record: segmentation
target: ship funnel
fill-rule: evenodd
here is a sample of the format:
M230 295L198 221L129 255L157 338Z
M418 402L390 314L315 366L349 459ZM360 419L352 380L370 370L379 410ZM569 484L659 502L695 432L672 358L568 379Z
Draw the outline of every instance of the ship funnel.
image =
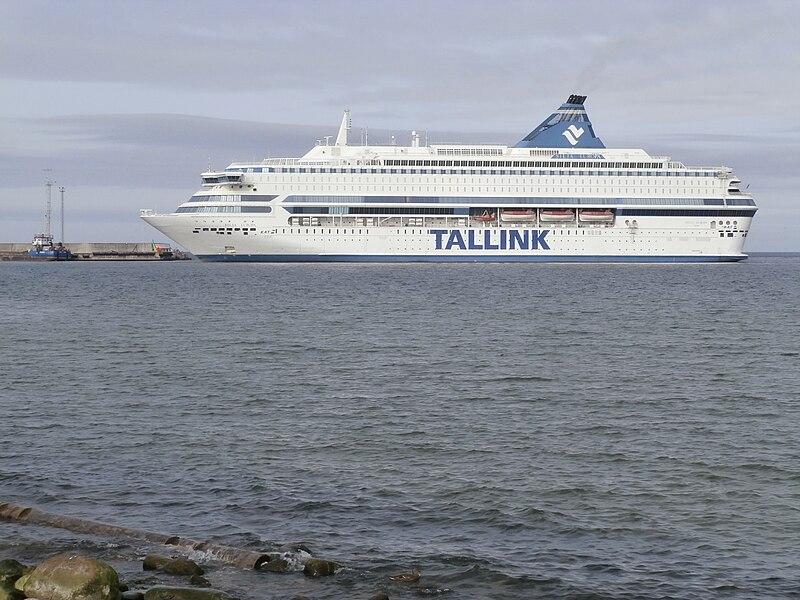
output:
M517 143L514 147L547 148L606 148L600 139L596 137L584 106L586 96L573 94L558 109L522 140Z

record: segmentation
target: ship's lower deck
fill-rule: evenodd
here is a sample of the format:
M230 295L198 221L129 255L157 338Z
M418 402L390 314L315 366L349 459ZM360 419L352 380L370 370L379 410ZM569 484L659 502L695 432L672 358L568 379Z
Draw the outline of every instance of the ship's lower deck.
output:
M504 222L498 218L484 221L461 217L355 217L351 216L295 217L281 223L274 216L224 215L207 216L178 214L166 215L142 214L145 220L199 258L210 261L309 262L636 262L716 262L737 261L746 258L742 251L751 218L741 216L728 219L716 217L666 216L617 217L606 221L581 221L575 214L571 220L544 222L539 215L536 221Z

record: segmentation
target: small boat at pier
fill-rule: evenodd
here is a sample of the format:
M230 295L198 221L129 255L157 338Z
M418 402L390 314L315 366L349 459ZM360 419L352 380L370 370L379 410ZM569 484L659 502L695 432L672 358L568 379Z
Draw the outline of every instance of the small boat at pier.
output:
M42 233L35 235L32 242L32 246L28 253L28 258L56 261L64 261L73 259L72 253L61 244L54 244L52 235Z

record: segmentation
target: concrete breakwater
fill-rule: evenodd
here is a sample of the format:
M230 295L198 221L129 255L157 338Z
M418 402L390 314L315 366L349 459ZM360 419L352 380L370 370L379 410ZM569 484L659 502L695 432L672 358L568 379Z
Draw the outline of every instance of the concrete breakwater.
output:
M186 253L173 248L167 244L156 244L151 242L139 243L97 243L80 242L76 243L67 243L63 246L71 252L73 260L186 260L192 257ZM27 252L31 249L31 243L0 243L0 260L28 260Z

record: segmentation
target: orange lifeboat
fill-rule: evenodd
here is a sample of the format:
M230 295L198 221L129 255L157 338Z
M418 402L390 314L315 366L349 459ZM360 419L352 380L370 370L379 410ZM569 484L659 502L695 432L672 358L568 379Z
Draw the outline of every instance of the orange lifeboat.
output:
M500 214L501 221L508 222L530 222L536 220L536 213L535 209L503 209Z
M575 216L575 209L542 209L540 212L540 218L542 222L569 222L574 220Z
M583 209L579 211L579 220L582 222L609 222L613 220L614 214L611 209Z

